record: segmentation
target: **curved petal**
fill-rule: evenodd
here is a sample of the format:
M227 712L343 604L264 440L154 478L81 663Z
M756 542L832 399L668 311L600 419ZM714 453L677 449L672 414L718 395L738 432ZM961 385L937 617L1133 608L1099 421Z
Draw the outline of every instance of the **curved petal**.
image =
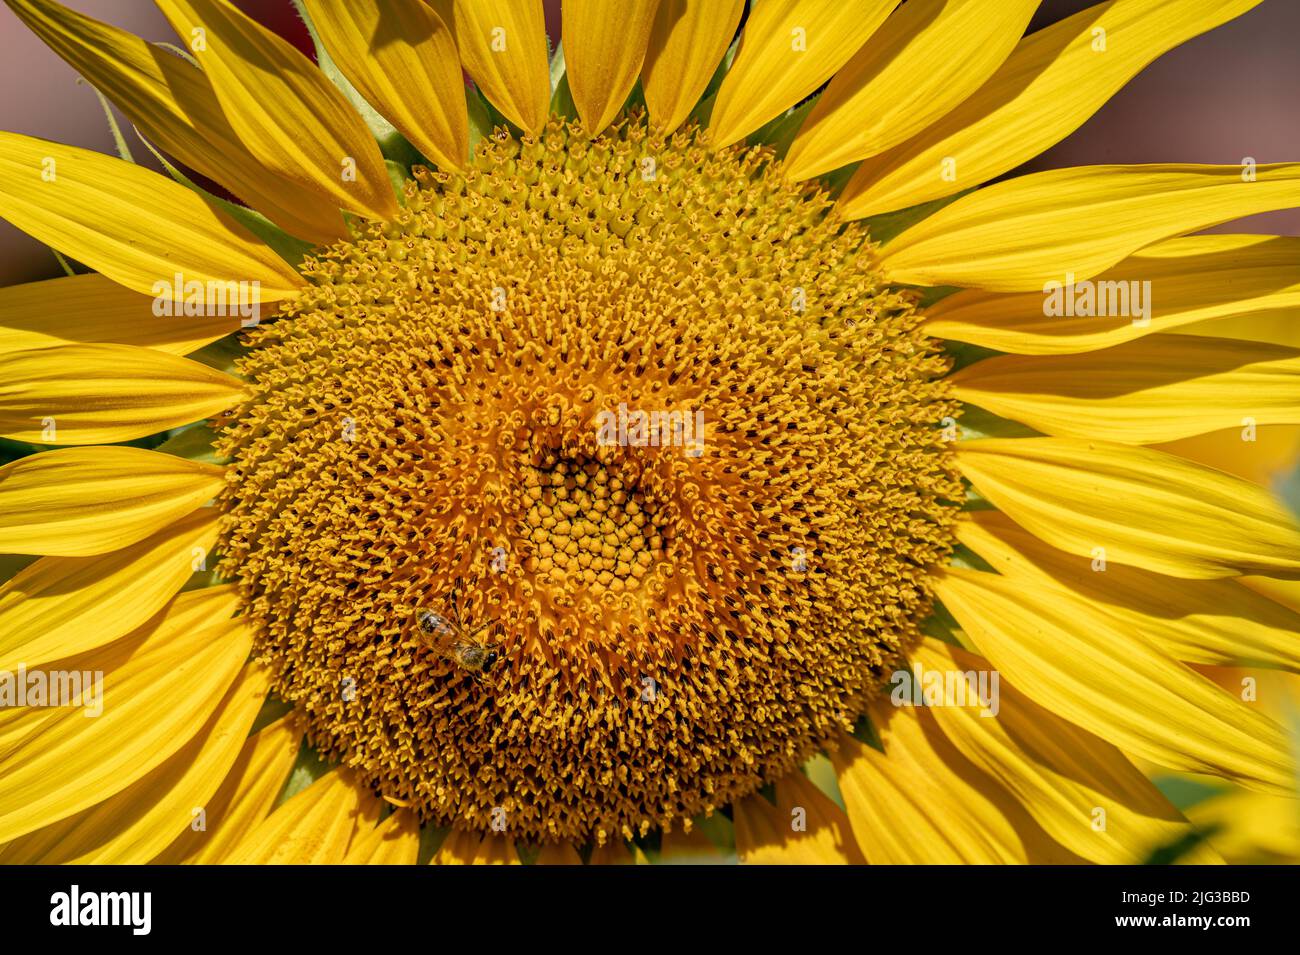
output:
M722 848L707 836L699 826L694 826L688 833L678 828L661 834L660 851L649 860L655 864L734 864L738 858L727 849Z
M569 866L582 865L582 860L576 849L568 843L547 843L541 849L534 864L541 865L560 865Z
M0 734L7 744L0 747L0 844L69 816L122 791L173 755L199 732L231 685L251 650L251 632L232 615L238 603L230 588L220 587L182 595L132 635L89 653L64 660L60 668L43 670L48 679L71 679L74 674L102 674L102 695L87 708L79 706L43 707L30 705L0 713Z
M1116 747L1047 711L1006 683L998 684L996 715L988 716L977 701L974 706L933 706L930 711L949 740L969 759L1012 793L1051 837L1081 857L1100 864L1140 864L1155 850L1190 835L1188 822ZM951 646L927 638L911 658L930 672L959 674L958 679L975 679L977 672L990 670L989 661Z
M344 862L348 864L373 865L416 865L420 843L420 830L418 818L411 811L399 809L370 830L362 830L353 840Z
M1226 666L1250 663L1300 673L1300 614L1249 588L1249 578L1188 581L1117 564L1095 564L1047 545L997 511L985 511L966 514L956 527L958 540L1007 577L1027 576L1080 594L1116 620L1125 630L1138 633L1169 655L1187 662Z
M68 444L104 444L140 438L214 416L238 404L244 392L239 380L209 366L161 351L111 344L69 344L0 354L0 436L35 443Z
M235 222L187 188L142 167L98 153L0 131L0 214L25 232L136 292L173 299L174 276L180 274L187 283L255 282L259 301L269 302L292 296L305 282L292 267Z
M499 835L485 835L467 830L451 830L430 863L436 865L521 865L513 840Z
M865 864L865 860L854 838L848 815L800 772L795 770L775 783L776 804L772 804L760 793L736 802L733 807L737 853L742 863L749 864Z
M615 5L602 0L564 0L562 32L566 73L575 105L588 133L594 136L606 127L619 112L636 82L646 51L659 0L625 0Z
M642 71L642 84L650 121L664 134L672 132L684 122L703 95L714 73L731 43L745 5L745 0L661 0L653 23Z
M350 2L346 0L305 0L305 5L329 55L365 99L427 157L444 168L464 168L469 154L468 114L459 57L451 30L424 0L394 0L381 4Z
M542 0L432 0L432 5L442 19L453 31L464 67L493 105L508 119L526 132L537 134L547 121L551 96L548 48Z
M912 137L974 93L1006 59L1021 38L1040 0L1002 0L994 5L978 0L913 0L902 7L832 79L800 129L785 158L784 175L797 180L818 176L888 149Z
M399 208L383 159L369 130L338 89L295 47L224 0L155 0L180 37L191 38L190 45L235 133L249 150L278 175L317 193L333 206L375 218L391 218ZM205 42L195 44L196 30Z
M607 842L602 846L594 847L588 861L588 865L625 865L648 864L640 849L634 846L629 848L628 844L620 840L612 840Z
M202 728L176 754L125 789L86 810L30 834L0 848L0 864L143 864L153 859L180 833L196 823L195 809L203 810L237 757L269 688L269 676L263 669L246 666Z
M981 493L1015 521L1048 543L1072 554L1094 557L1099 547L1105 559L1172 576L1201 579L1247 574L1300 578L1300 530L1292 517L1269 492L1255 485L1162 452L1096 441L1062 438L983 439L958 445L958 465Z
M1300 458L1300 426L1274 426L1256 427L1250 425L1182 439L1154 447L1161 450L1231 474L1265 487L1273 487L1276 480L1292 472Z
M240 329L242 320L236 315L159 317L153 313L154 298L126 288L95 272L0 288L0 353L71 343L107 343L149 348L176 355L185 355Z
M938 730L926 707L898 710L878 722L885 747L883 753L846 736L831 755L852 828L862 852L871 864L1004 864L1029 862L1029 855L1021 836L987 792L987 779L960 757Z
M752 5L734 61L719 88L710 121L713 148L721 148L736 142L808 96L839 70L884 22L900 0L860 0L856 3L829 3L824 0L791 0L787 2Z
M189 827L152 861L159 864L206 863L218 862L249 832L267 818L284 786L300 748L302 733L287 717L269 725L246 739L233 765L226 773L218 789L206 803L204 824L202 828Z
M96 555L130 545L172 524L216 495L224 483L224 469L132 447L94 447L53 450L24 457L0 468L0 552L75 557Z
M215 544L218 531L218 513L204 507L136 544L95 557L46 557L34 561L0 587L0 671L13 671L21 664L31 667L96 649L143 625L178 592L197 566L202 566Z
M1176 335L1156 335L1098 352L1065 356L1004 356L973 363L952 376L955 397L1048 434L1139 444L1163 442L1227 428L1277 424L1300 424L1300 350L1276 345Z
M1135 633L1123 632L1112 619L1073 592L1025 578L951 568L934 583L935 592L977 648L1014 686L1039 705L1131 753L1175 769L1224 776L1265 792L1288 793L1295 789L1287 740L1280 727L1186 666L1167 657Z
M1257 166L1257 180L1245 181L1241 167L1184 165L1093 166L1050 170L997 183L958 199L890 241L880 252L880 265L895 282L926 285L954 285L1003 291L1049 290L1049 283L1067 284L1088 279L1149 243L1255 213L1300 205L1300 162Z
M1151 334L1178 330L1196 323L1208 334L1226 338L1249 337L1238 333L1234 317L1288 315L1300 304L1300 281L1294 264L1300 259L1300 237L1249 235L1196 235L1165 240L1142 249L1096 277L1089 287L1060 289L1057 303L1043 289L1016 295L970 290L946 297L927 309L926 331L933 335L1018 354L1068 354L1110 347ZM1109 308L1113 295L1128 300L1145 289L1149 314L1138 317L1129 310ZM1088 307L1084 294L1105 293ZM1300 341L1273 337L1273 341L1300 345Z
M330 771L280 806L239 841L221 861L225 864L252 865L287 864L338 864L344 862L363 817L362 790L346 771Z
M1109 0L1025 37L988 82L950 113L916 137L883 154L863 162L843 192L837 209L844 219L855 219L909 207L981 184L1033 158L1075 130L1146 65L1166 51L1255 7L1262 0Z
M45 0L6 0L15 13L53 50L117 106L150 142L209 178L226 186L236 195L290 233L319 244L347 236L341 214L320 202L320 194L268 169L238 138L221 108L206 75L197 66L130 33Z
M1230 864L1300 864L1300 803L1293 799L1245 791L1233 791L1201 801L1188 810L1189 817Z

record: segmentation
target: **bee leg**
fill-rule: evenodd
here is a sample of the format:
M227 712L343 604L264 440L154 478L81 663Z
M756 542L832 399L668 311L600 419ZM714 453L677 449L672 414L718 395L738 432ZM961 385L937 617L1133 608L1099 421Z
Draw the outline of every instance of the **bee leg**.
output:
M460 597L463 586L463 578L459 576L454 579L451 597L452 612L458 629L464 629L464 625L461 618Z

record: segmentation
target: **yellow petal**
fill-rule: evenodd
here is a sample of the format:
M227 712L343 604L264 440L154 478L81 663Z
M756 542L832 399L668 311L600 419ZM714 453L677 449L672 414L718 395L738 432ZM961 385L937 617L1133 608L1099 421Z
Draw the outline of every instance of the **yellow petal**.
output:
M732 144L808 96L839 70L882 24L900 0L861 0L855 3L836 3L823 0L788 0L790 2L753 4L734 60L719 89L710 122L713 146L719 148Z
M1266 489L1162 452L1096 441L1062 438L983 439L958 446L958 463L979 492L1019 524L1047 542L1074 555L1097 557L1099 552L1107 560L1177 577L1210 578L1247 574L1300 578L1300 531L1292 517Z
M155 350L112 344L69 344L0 354L0 435L21 441L60 444L92 444L128 441L210 417L237 405L244 391L238 379L187 358Z
M616 116L632 89L640 72L659 0L625 0L617 4L610 4L605 0L564 0L562 32L566 73L575 105L588 133L595 136Z
M800 772L793 771L775 783L776 805L771 804L763 794L755 794L736 802L733 807L737 854L742 862L748 864L865 864L865 860L854 838L847 814Z
M225 864L252 865L284 864L305 865L342 863L346 858L350 843L362 818L362 790L349 773L334 769L288 800L241 839L221 861Z
M207 804L238 755L270 686L266 671L246 665L203 727L176 754L122 791L92 807L21 838L0 849L0 864L143 864L154 858L181 832L206 819ZM195 810L203 810L204 816L196 816Z
M499 835L485 835L467 830L451 830L430 863L436 865L521 865L513 841Z
M1207 834L1211 844L1220 851L1230 864L1300 864L1300 801L1291 798L1272 796L1246 791L1233 791L1198 802L1188 810L1188 816L1197 827Z
M1101 864L1140 864L1156 849L1190 835L1187 821L1116 747L1049 712L1006 683L997 684L996 713L990 716L978 700L978 674L990 672L988 660L927 638L911 657L926 672L968 680L970 706L941 705L930 708L939 727L962 754L1009 791L1053 839L1084 859Z
M200 509L136 544L100 556L88 557L47 557L38 559L0 586L0 671L13 671L21 664L31 667L100 647L141 626L173 597L197 567L204 565L217 539L218 513L211 509Z
M1258 166L1258 180L1246 182L1239 166L1158 165L1077 167L1035 173L988 186L953 202L901 234L881 249L881 265L895 282L926 285L954 285L1003 291L1046 290L1047 283L1067 284L1088 279L1151 242L1259 212L1300 205L1300 163Z
M1076 287L1072 296L1062 287L1058 308L1049 308L1049 296L1040 289L1018 295L969 290L944 298L927 310L927 333L1016 354L1065 354L1105 348L1154 333L1174 331L1196 323L1209 335L1227 338L1249 337L1237 333L1235 321L1223 321L1236 316L1288 316L1300 303L1300 281L1294 265L1300 257L1300 238L1252 235L1195 235L1165 240L1142 249L1096 277L1089 286ZM1081 313L1074 307L1086 293L1094 296L1091 314ZM1135 290L1150 315L1134 314ZM1271 337L1275 342L1300 345L1300 341ZM1131 305L1127 313L1122 307L1126 298Z
M419 820L411 811L399 809L370 830L360 832L353 841L344 860L347 864L372 865L414 865L417 860L420 842Z
M1013 577L1028 576L1050 585L1067 588L1085 597L1127 629L1139 634L1174 658L1194 663L1218 665L1254 664L1300 672L1300 648L1295 635L1300 632L1300 615L1244 585L1247 579L1186 580L1112 563L1100 564L1089 558L1073 556L1047 545L997 511L984 511L968 514L957 525L958 539L1002 574Z
M0 552L74 557L100 554L132 544L166 527L211 499L222 488L224 469L163 454L130 447L66 448L30 455L0 468Z
M1029 857L1021 837L989 795L987 781L958 756L951 744L936 729L933 716L924 707L891 711L886 725L877 720L885 750L884 754L845 735L831 755L853 832L866 859L873 865L922 864L1000 864L1028 862Z
M1129 752L1175 769L1224 776L1261 791L1286 793L1295 787L1285 734L1273 721L1242 703L1194 671L1156 649L1135 632L1121 630L1113 619L1073 592L1029 579L951 568L934 582L935 592L977 648L1010 683L1039 705Z
M1265 487L1271 487L1276 479L1292 472L1300 459L1300 426L1258 427L1247 425L1158 445L1159 449L1232 474Z
M651 122L666 134L674 130L684 122L702 96L733 38L746 0L660 0L651 33L642 73L644 97Z
M444 168L463 168L469 155L468 120L464 81L452 31L423 0L395 0L382 4L357 3L346 0L306 0L306 7L326 49L339 68L365 99L427 157Z
M0 214L20 229L130 289L153 296L160 294L158 282L170 290L178 273L188 282L256 282L259 302L275 301L293 295L304 282L292 267L225 214L213 208L191 190L142 167L100 153L0 131Z
M547 120L551 95L547 40L542 0L432 0L432 5L442 19L453 31L464 67L490 101L507 119L527 132L538 133Z
M160 864L213 863L224 857L240 839L267 818L284 786L299 751L302 734L289 718L273 723L247 739L233 765L226 773L219 788L206 804L205 828L188 828L153 860Z
M640 849L634 846L629 848L628 844L620 840L612 840L607 842L602 846L594 847L588 861L588 865L625 865L648 864Z
M736 856L720 847L698 827L694 827L687 833L676 827L672 832L662 832L660 850L652 860L654 864L734 864Z
M157 4L181 38L193 38L195 29L202 31L203 44L189 43L236 135L270 170L316 193L333 206L375 218L391 218L399 208L381 153L363 120L354 111L343 95L305 55L225 0L158 0Z
M118 107L152 144L209 178L225 185L239 198L292 234L319 244L347 236L339 210L321 202L318 191L304 188L268 169L240 141L223 112L204 72L181 57L168 53L130 33L45 0L7 0L16 13L48 45Z
M582 860L577 851L573 846L567 843L548 843L542 847L535 861L536 865L562 865L567 866L582 865Z
M1025 37L992 77L979 90L921 134L887 152L863 162L842 195L838 211L847 220L909 207L978 185L1035 157L1076 129L1147 64L1166 51L1255 7L1261 0L1116 0L1096 5Z
M1123 443L1146 444L1172 440L1221 429L1274 424L1300 424L1300 350L1260 343L1171 335L1157 335L1096 352L1063 356L1001 356L972 364L952 376L954 394L960 399L1048 434L1086 438L1095 437Z
M0 844L71 815L124 790L180 749L203 727L242 667L251 649L251 633L231 615L238 604L231 588L219 587L183 594L133 634L97 650L61 661L60 669L42 671L54 678L60 673L102 673L102 697L90 707L24 707L0 712L0 734L6 745L0 746Z
M90 273L0 288L0 353L71 343L110 343L150 348L177 355L187 354L240 329L242 320L237 316L156 317L152 312L153 298L128 289L96 273Z
M978 0L916 0L903 6L832 79L796 136L785 159L784 173L795 181L818 176L883 151L914 136L975 92L1007 58L1022 36L1040 0L1003 0L995 5Z

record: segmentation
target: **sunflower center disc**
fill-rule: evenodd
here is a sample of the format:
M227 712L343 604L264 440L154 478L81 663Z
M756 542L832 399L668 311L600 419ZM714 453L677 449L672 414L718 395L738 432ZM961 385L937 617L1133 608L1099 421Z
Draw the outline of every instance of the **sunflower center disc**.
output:
M272 669L278 695L296 704L315 747L437 824L488 831L495 822L518 840L606 840L679 824L784 775L853 725L929 612L926 571L946 558L961 488L938 422L955 410L909 297L883 287L864 228L826 221L831 200L813 187L786 182L768 150L733 148L713 153L694 128L659 140L634 116L593 140L555 120L537 138L494 135L463 174L418 170L395 221L360 225L357 239L322 250L304 268L311 285L281 320L253 330L242 366L251 396L229 421L220 448L233 462L224 502L223 572L238 577L260 658ZM430 641L434 614L500 648L489 670Z

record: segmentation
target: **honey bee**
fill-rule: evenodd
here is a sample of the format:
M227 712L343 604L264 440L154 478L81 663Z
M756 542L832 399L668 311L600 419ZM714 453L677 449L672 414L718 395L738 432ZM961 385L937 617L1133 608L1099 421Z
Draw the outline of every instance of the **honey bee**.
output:
M480 683L498 661L500 654L499 643L482 640L478 635L493 624L491 620L472 628L466 627L461 620L457 597L457 590L453 589L449 599L451 610L451 618L426 609L418 611L416 618L421 642L436 653L449 659L460 668L472 674Z

